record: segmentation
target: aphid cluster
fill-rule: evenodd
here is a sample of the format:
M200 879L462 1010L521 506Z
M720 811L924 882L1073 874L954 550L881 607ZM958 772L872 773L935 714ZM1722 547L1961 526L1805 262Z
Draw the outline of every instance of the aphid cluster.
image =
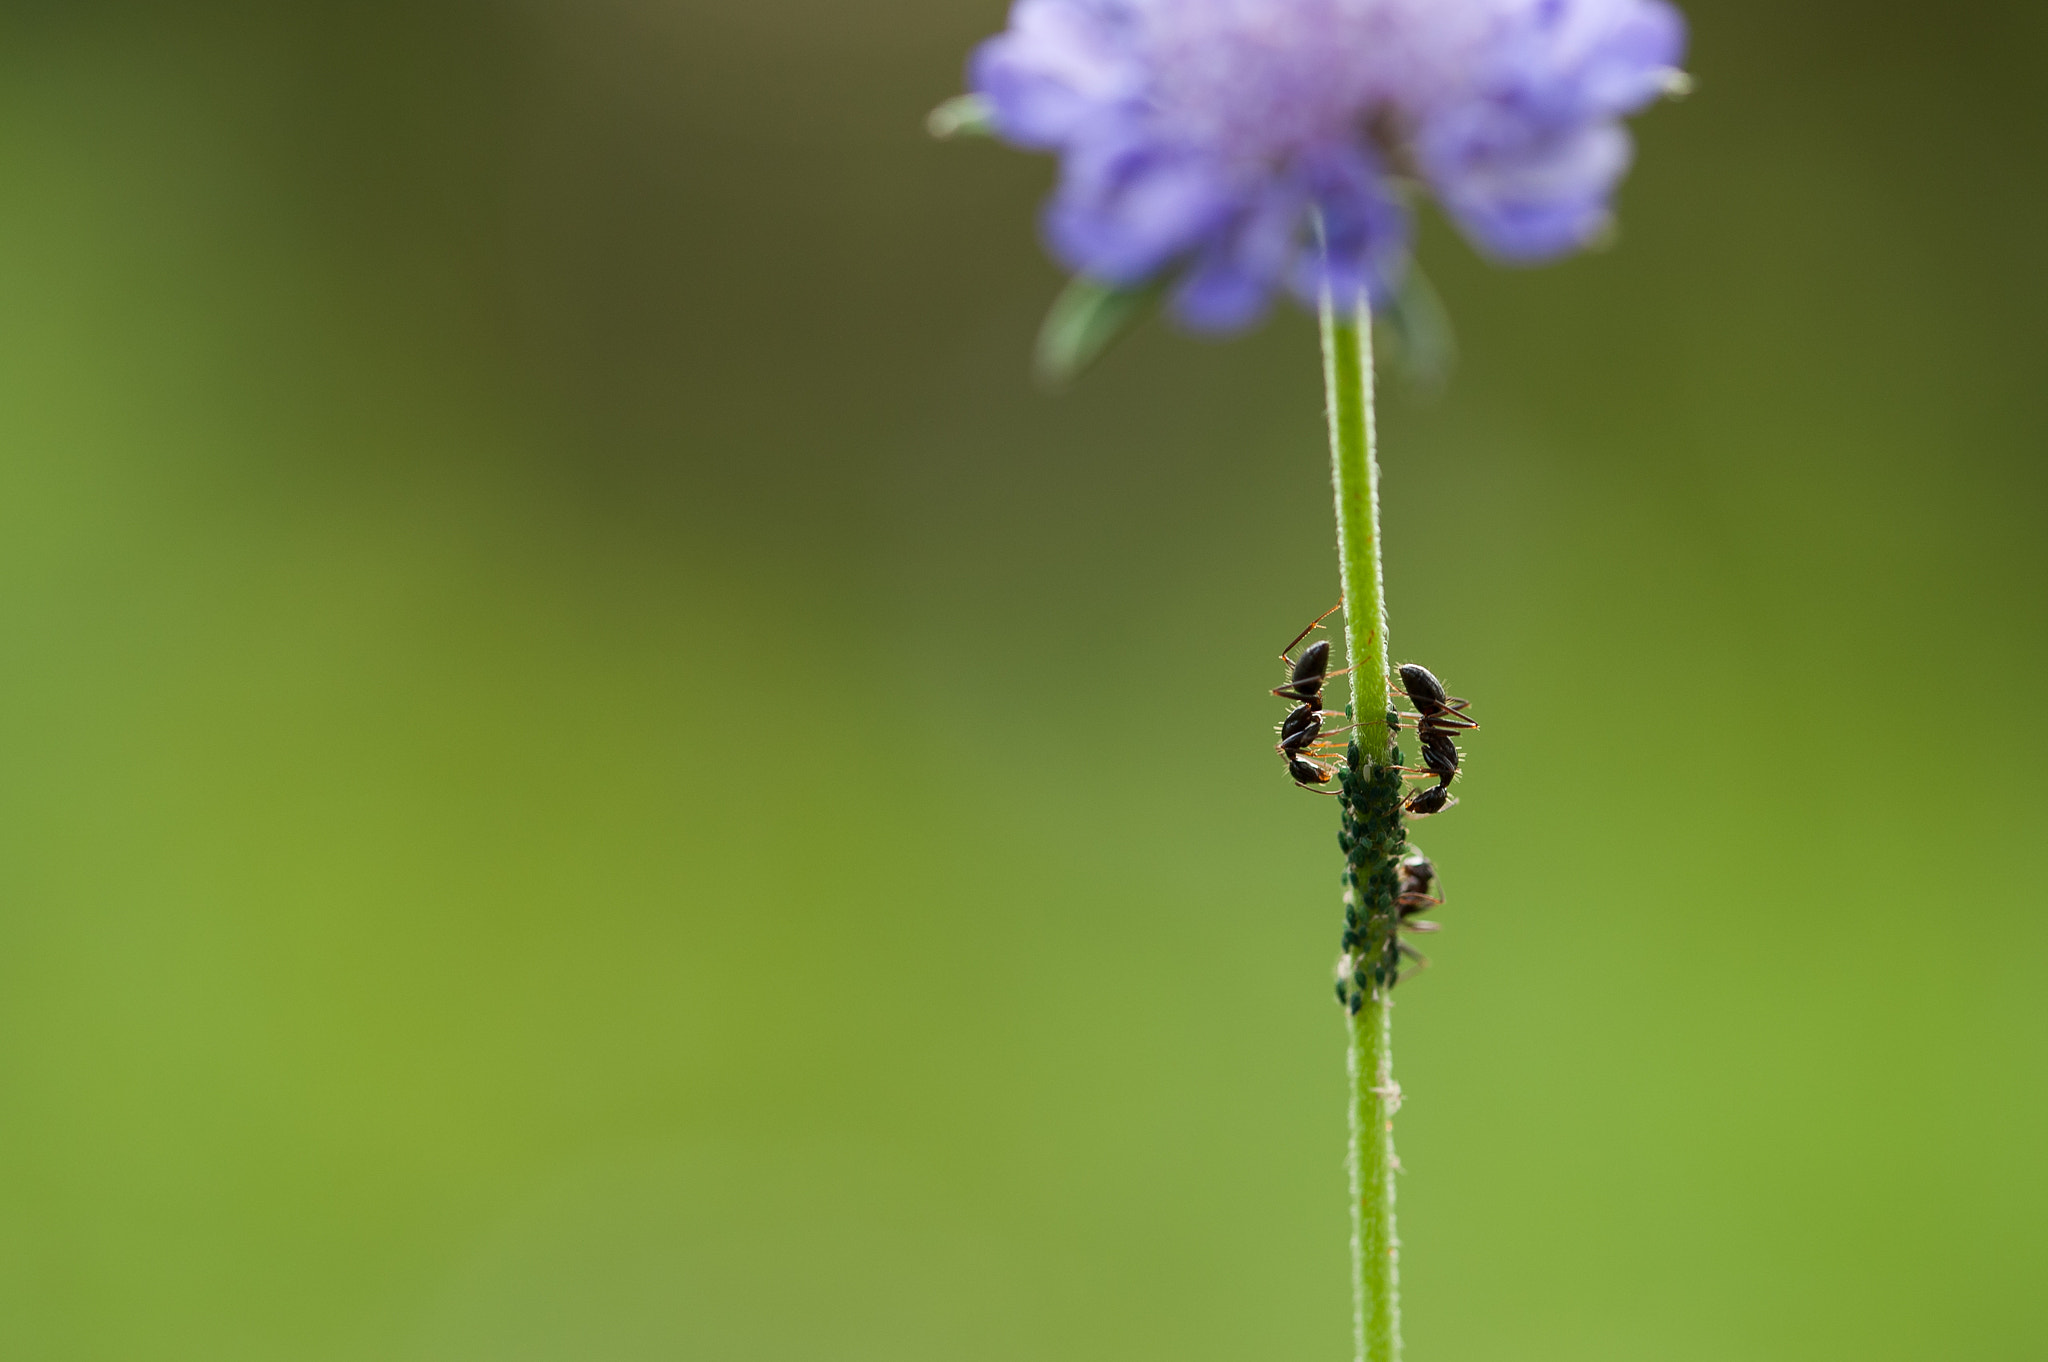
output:
M1434 864L1419 851L1413 851L1398 863L1398 888L1393 902L1396 916L1394 934L1388 938L1384 969L1371 969L1363 942L1356 942L1339 958L1335 996L1348 1012L1356 1015L1369 995L1375 976L1391 978L1389 986L1403 981L1428 965L1428 958L1400 938L1402 933L1425 934L1440 931L1440 924L1418 917L1424 909L1443 906ZM1403 961L1414 963L1401 969Z
M1296 702L1279 726L1277 747L1296 785L1313 789L1329 784L1340 768L1323 758L1335 752L1341 744L1323 740L1325 718L1342 717L1341 712L1322 709L1322 692L1327 679L1349 671L1329 672L1330 643L1320 639L1304 648L1297 659L1288 655L1342 603L1312 622L1280 652L1280 661L1289 669L1289 681L1272 691L1273 696Z

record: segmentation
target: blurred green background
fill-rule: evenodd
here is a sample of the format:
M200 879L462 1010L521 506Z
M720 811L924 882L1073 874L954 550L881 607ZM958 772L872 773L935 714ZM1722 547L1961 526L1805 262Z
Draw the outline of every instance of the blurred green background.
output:
M1334 809L1290 789L1270 748L1276 647L1335 596L1313 325L1294 312L1229 346L1147 329L1064 398L1029 385L1028 339L1058 280L1033 239L1047 162L919 132L1003 4L801 0L8 5L0 31L0 1355L44 1360L1341 1359L1348 1343ZM1476 701L1464 806L1418 829L1452 896L1431 971L1400 993L1404 1271L1410 1356L1431 1361L2048 1356L2048 939L2041 890L2048 323L2048 20L2038 6L1692 0L1698 96L1645 117L1618 249L1541 272L1495 272L1434 227L1423 253L1459 324L1465 363L1441 401L1387 394L1383 427L1394 644Z

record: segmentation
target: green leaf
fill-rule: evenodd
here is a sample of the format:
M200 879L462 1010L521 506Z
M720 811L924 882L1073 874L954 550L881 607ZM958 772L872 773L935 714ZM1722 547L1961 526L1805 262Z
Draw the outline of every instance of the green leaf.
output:
M965 137L986 137L994 135L993 111L987 100L977 94L965 94L946 100L928 115L925 126L932 137L943 140Z
M1075 379L1140 318L1159 295L1158 286L1118 287L1076 275L1055 299L1038 333L1034 363L1039 379L1050 387L1061 387Z
M1417 265L1410 263L1392 299L1379 315L1379 321L1405 379L1419 389L1432 393L1442 390L1456 362L1457 348L1451 321L1441 299Z

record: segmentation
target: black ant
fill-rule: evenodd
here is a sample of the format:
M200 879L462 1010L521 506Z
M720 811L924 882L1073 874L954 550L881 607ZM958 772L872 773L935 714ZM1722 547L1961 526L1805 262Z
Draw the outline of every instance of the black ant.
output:
M1434 892L1436 873L1433 863L1424 855L1418 852L1403 859L1399 867L1401 875L1399 892L1395 900L1399 917L1399 931L1432 934L1441 929L1439 924L1418 919L1414 916L1427 907L1443 905L1443 899ZM1428 965L1428 958L1405 943L1397 943L1400 956L1415 962L1414 967L1396 977L1396 984Z
M1439 784L1411 795L1403 805L1410 814L1420 817L1440 812L1458 802L1448 792L1448 786L1458 773L1461 755L1452 734L1480 727L1467 713L1470 701L1449 695L1441 683L1428 669L1418 664L1403 664L1399 669L1403 689L1397 693L1410 700L1417 710L1415 727L1421 743L1424 767L1414 774L1435 776Z
M1435 891L1436 869L1427 856L1417 852L1401 860L1399 890L1395 901L1399 911L1403 930L1425 933L1439 931L1439 924L1415 919L1415 915L1427 907L1442 907L1444 900Z
M1333 781L1339 767L1315 755L1334 751L1335 744L1320 742L1325 717L1341 717L1337 712L1322 709L1322 691L1328 678L1347 674L1349 667L1332 673L1329 669L1331 645L1326 639L1313 642L1294 659L1288 655L1330 615L1343 607L1341 601L1301 631L1278 655L1288 669L1289 681L1271 691L1274 696L1297 702L1279 725L1276 749L1286 761L1289 773L1297 785L1331 795L1337 792L1316 789Z

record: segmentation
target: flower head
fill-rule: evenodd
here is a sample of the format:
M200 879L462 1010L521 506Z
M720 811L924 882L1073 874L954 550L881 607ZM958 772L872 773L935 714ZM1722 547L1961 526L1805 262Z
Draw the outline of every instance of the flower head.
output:
M1412 188L1425 187L1481 249L1503 260L1538 261L1580 248L1605 224L1607 199L1630 159L1630 141L1618 120L1668 90L1684 45L1683 22L1665 0L1016 0L1009 28L976 51L969 74L1003 138L1061 156L1061 180L1044 219L1050 248L1071 269L1114 284L1136 284L1175 271L1174 309L1192 326L1225 330L1256 319L1279 286L1311 299L1324 287L1385 297L1406 260Z

